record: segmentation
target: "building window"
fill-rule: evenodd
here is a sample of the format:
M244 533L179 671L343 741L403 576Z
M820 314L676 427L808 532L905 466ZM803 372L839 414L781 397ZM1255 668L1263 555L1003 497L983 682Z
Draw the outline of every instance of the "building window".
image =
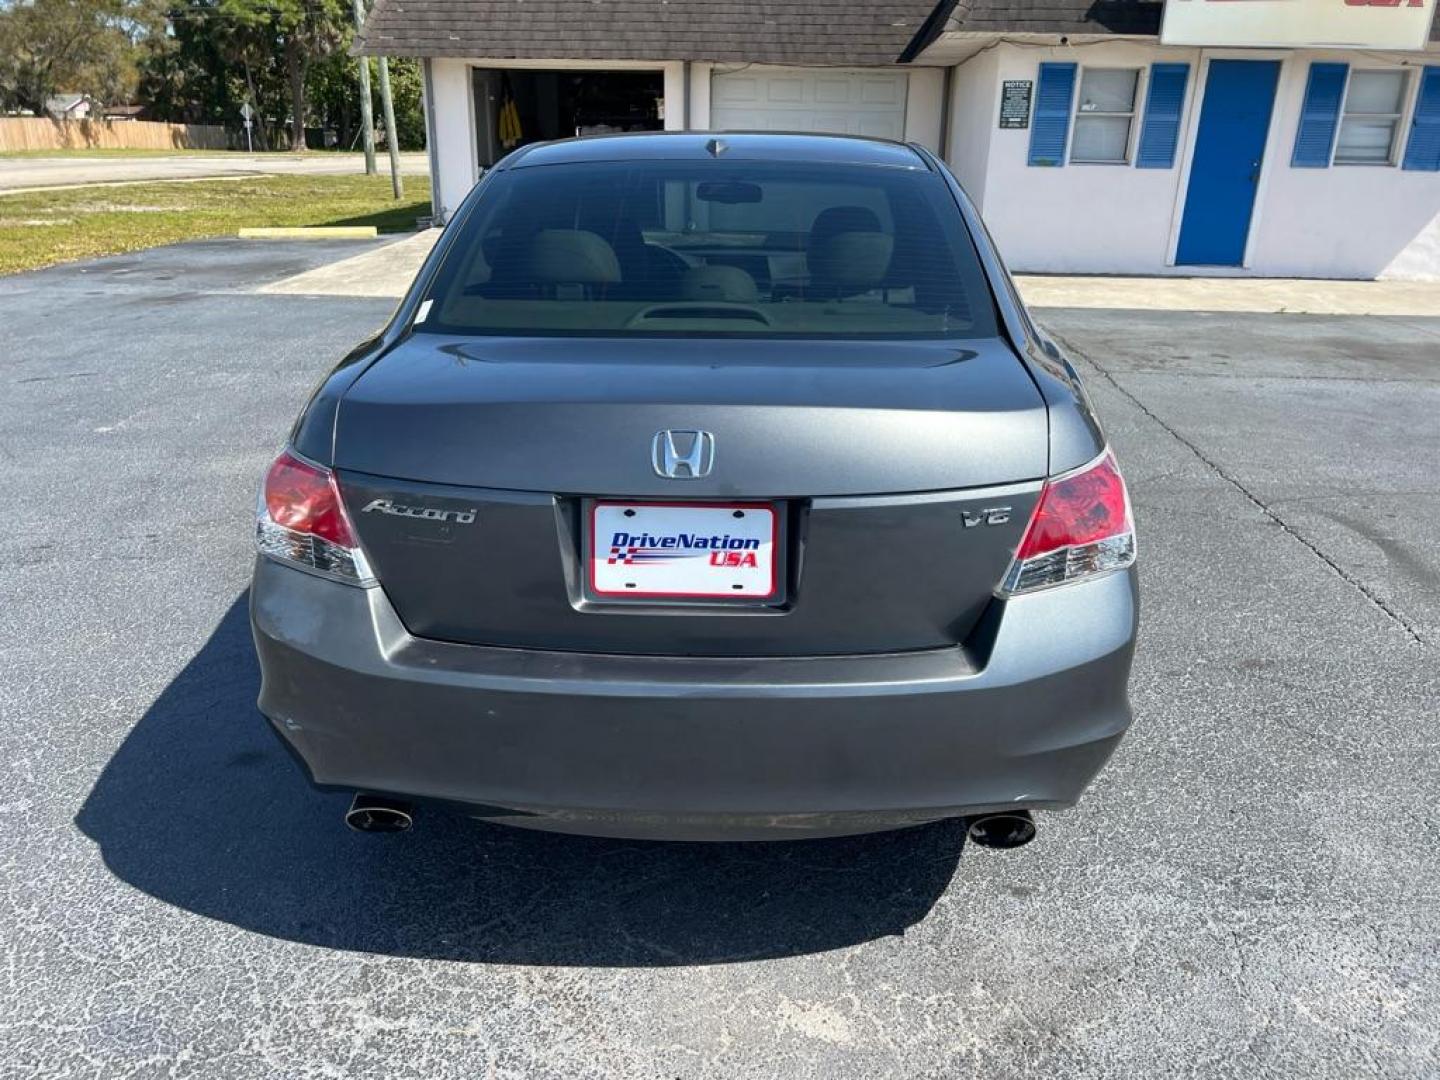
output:
M1371 71L1357 70L1350 74L1333 161L1338 164L1393 164L1398 130L1403 115L1407 73L1400 71Z
M1076 163L1103 163L1124 164L1128 162L1139 75L1139 69L1084 68L1082 75L1076 110L1070 160Z

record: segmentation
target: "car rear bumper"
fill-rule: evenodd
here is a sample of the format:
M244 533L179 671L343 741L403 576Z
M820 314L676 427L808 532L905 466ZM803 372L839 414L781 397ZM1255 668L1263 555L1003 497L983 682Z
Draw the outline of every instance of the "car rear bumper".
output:
M698 839L858 833L1000 808L1069 806L1077 800L1130 724L1127 685L1138 616L1133 570L994 604L966 648L849 657L715 658L621 656L479 647L416 639L407 633L381 589L343 585L259 558L251 598L252 624L263 676L259 705L320 784L462 803L478 816L521 825L595 834Z

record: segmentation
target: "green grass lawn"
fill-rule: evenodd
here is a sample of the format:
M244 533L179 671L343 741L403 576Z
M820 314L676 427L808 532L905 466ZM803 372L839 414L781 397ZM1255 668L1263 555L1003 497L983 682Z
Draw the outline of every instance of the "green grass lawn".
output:
M338 225L374 225L382 232L409 231L417 217L429 214L428 184L423 177L407 178L405 200L393 200L388 176L339 175L335 176L279 176L178 183L139 183L0 195L0 275L69 261L130 251L191 239L234 235L240 227Z

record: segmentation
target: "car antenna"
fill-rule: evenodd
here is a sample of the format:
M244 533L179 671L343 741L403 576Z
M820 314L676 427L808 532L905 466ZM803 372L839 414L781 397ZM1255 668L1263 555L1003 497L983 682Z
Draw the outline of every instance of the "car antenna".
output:
M722 140L717 138L711 138L705 145L707 152L714 157L718 157L728 149L728 144Z

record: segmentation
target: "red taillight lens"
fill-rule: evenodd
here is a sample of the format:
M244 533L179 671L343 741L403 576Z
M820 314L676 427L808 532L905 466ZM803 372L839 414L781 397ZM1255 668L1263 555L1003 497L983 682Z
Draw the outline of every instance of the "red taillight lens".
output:
M262 489L257 512L256 544L261 553L284 562L307 567L350 582L368 584L374 580L346 513L335 477L330 470L303 460L285 450L268 469Z
M296 458L286 451L272 464L265 478L264 501L271 520L276 524L300 533L310 533L340 546L354 548L356 542L343 510L332 472Z
M1009 595L1130 566L1135 560L1134 528L1125 483L1109 450L1090 464L1071 473L1047 481L1000 591Z

